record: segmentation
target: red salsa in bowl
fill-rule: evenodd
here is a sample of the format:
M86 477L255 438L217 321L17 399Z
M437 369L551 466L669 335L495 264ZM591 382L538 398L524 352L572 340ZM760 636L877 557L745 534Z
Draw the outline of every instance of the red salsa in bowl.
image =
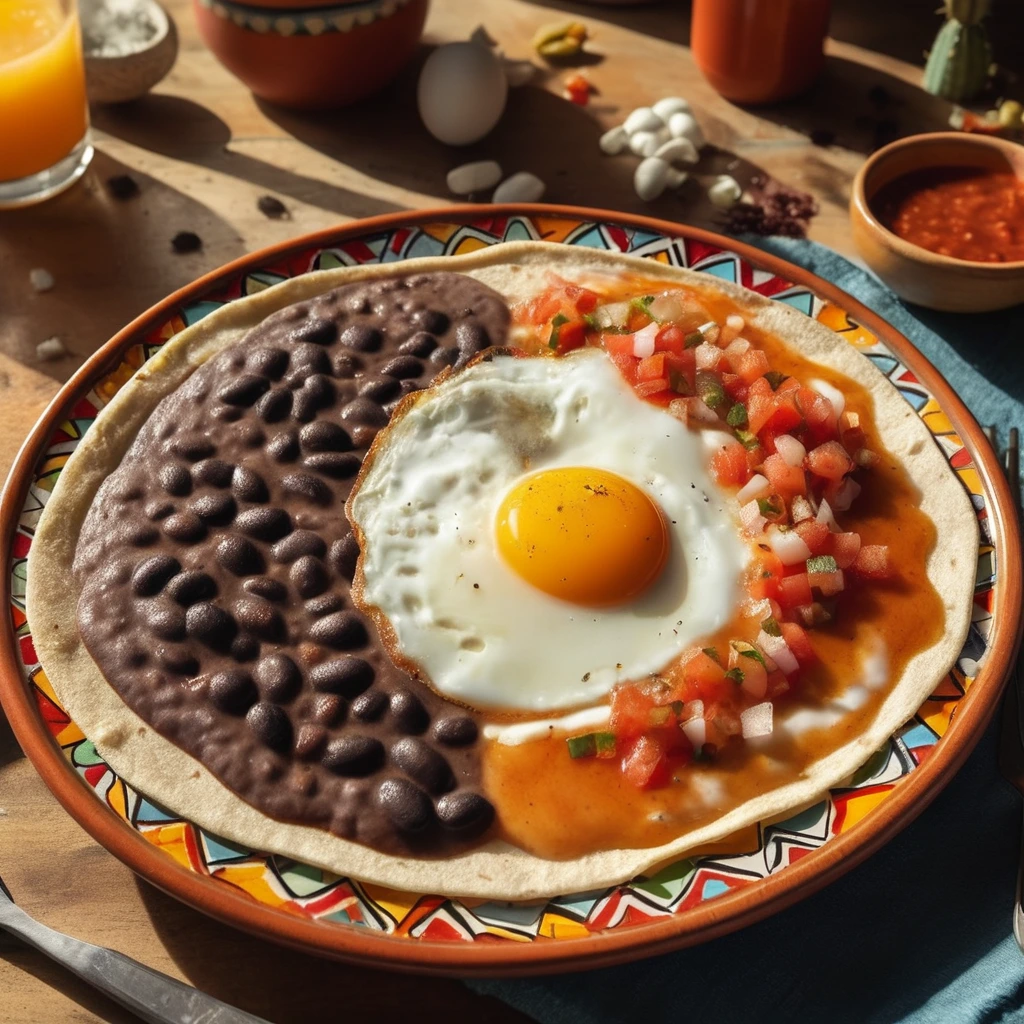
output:
M885 227L904 240L941 255L974 262L997 263L1024 261L1024 182L1010 171L966 166L937 166L921 168L902 175L882 186L870 201L870 206Z

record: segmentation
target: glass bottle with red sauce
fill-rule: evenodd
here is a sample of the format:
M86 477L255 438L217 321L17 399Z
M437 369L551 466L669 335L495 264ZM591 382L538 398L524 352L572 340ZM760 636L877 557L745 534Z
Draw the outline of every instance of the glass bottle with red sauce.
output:
M737 103L769 103L795 96L810 86L824 66L824 41L827 34L831 5L830 0L693 0L691 28L691 47L696 63L711 85L725 98Z

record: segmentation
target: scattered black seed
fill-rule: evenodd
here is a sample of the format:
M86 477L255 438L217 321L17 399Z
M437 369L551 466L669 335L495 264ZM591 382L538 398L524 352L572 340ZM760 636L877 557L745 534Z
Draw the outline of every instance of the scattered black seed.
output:
M200 250L203 245L201 238L195 233L190 231L180 231L171 239L171 245L174 252L180 254L190 253Z
M138 184L130 174L114 175L106 180L107 187L113 197L119 200L126 200L134 197L138 195L140 191Z
M289 216L288 211L284 204L278 199L271 195L261 195L257 201L257 208L264 215L272 219L279 219Z

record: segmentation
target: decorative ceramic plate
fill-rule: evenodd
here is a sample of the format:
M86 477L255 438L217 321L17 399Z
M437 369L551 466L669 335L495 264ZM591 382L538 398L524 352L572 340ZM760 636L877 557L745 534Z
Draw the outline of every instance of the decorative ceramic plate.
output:
M429 972L511 973L597 966L702 941L767 915L822 886L879 847L928 803L962 763L994 708L1017 642L1021 600L1020 553L1008 488L977 425L946 383L909 342L851 297L797 267L724 237L661 222L589 210L537 207L467 207L356 222L244 258L178 292L126 327L81 368L42 417L18 458L0 505L0 525L9 560L0 583L0 601L11 610L0 645L0 697L19 739L52 791L94 837L152 883L215 917L288 944L336 957ZM627 885L526 904L449 900L433 894L392 891L226 842L158 806L113 773L60 705L37 660L24 610L27 560L36 522L63 466L104 405L165 341L220 306L294 276L325 268L464 253L508 240L539 239L638 255L729 280L786 303L829 326L872 361L923 419L973 500L981 528L973 622L961 658L914 717L846 783L816 805L786 820L757 825Z

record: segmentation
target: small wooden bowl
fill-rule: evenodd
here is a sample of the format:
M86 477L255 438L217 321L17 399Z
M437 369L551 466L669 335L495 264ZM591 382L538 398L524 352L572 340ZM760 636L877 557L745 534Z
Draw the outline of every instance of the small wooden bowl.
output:
M958 312L980 312L1006 308L1024 301L1024 261L989 263L964 260L938 254L904 240L883 226L870 206L881 187L910 172L931 167L973 167L1004 172L1009 170L1024 180L1024 147L1000 138L955 132L924 134L901 139L878 150L863 164L853 183L850 204L851 227L855 245L866 263L899 295L909 301L936 310Z
M120 56L85 55L87 94L91 103L116 104L140 98L167 75L176 60L178 49L178 37L174 21L164 8L154 0L139 0L148 10L157 28L157 33L145 48Z

